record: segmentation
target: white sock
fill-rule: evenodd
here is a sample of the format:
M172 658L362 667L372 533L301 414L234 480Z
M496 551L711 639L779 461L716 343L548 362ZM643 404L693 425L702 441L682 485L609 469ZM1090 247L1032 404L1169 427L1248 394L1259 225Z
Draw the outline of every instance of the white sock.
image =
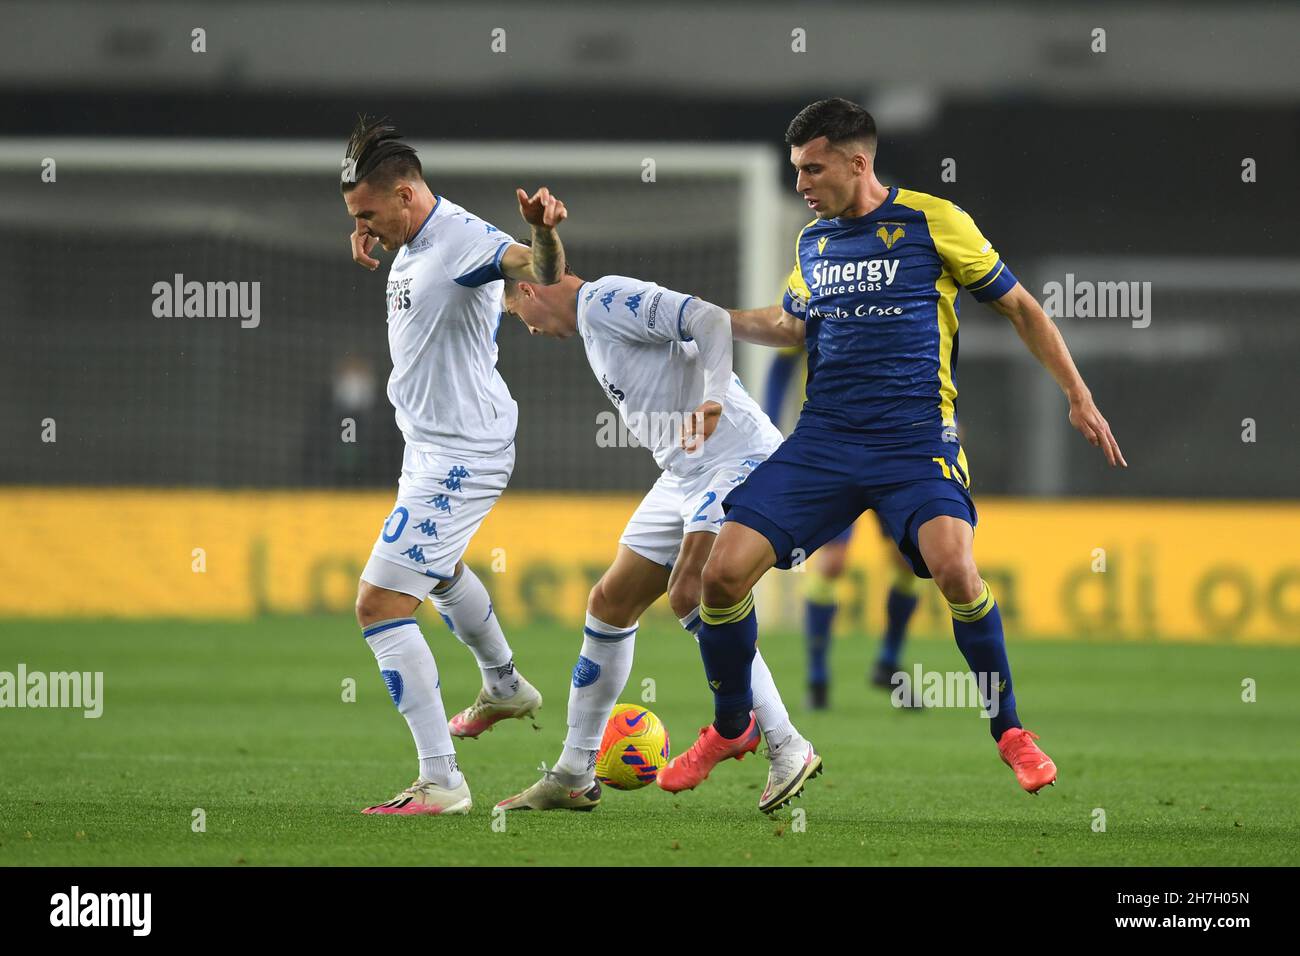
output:
M771 749L779 747L797 732L791 721L768 666L756 647L752 665L751 680L753 708L758 725Z
M770 747L777 748L797 732L780 695L768 666L756 647L751 672L751 684L755 719ZM700 615L698 607L689 614L679 619L681 625L699 640Z
M455 762L454 749L440 692L440 683L434 657L414 618L404 618L375 623L363 629L365 640L375 654L383 679L398 710L406 720L415 742L420 765L420 776L448 788L458 787L464 779Z
M468 565L463 565L461 573L447 590L430 594L433 604L456 637L472 651L481 669L484 687L492 697L501 700L513 697L518 690L520 678L515 671L511 650L504 635L485 587Z
M420 777L447 788L452 789L460 785L464 778L459 770L455 754L444 756L437 756L420 759Z
M588 614L580 656L573 672L568 707L568 730L562 755L554 770L575 776L578 784L594 780L595 758L610 714L625 686L631 670L637 626L617 629Z

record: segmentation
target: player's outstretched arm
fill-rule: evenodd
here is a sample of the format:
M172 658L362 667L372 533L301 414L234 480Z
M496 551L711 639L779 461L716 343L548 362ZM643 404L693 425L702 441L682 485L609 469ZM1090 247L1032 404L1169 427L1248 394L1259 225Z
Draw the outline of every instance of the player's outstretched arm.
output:
M567 216L567 211L562 201L552 195L547 187L541 187L531 197L521 188L516 189L521 217L531 226L531 245L512 244L502 256L500 267L503 274L512 279L534 282L543 285L550 285L560 281L565 273L566 262L564 250L556 229Z
M807 324L802 320L784 311L780 304L760 309L746 310L727 310L731 317L732 335L737 340L775 347L785 347L804 344Z
M704 375L704 389L701 403L683 424L680 445L689 453L697 452L707 438L714 433L723 411L725 398L733 376L733 354L732 335L727 311L714 304L692 299L684 314L681 331L696 342Z
M1069 400L1069 422L1093 445L1101 448L1111 466L1128 466L1107 422L1098 409L1072 358L1059 330L1031 293L1018 283L1011 290L989 304L1010 321L1031 353L1049 371Z

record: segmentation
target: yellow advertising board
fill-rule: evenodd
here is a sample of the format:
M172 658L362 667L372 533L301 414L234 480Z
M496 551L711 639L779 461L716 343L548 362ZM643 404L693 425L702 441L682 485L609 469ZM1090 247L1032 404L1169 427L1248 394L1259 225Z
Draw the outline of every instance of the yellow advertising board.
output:
M0 493L0 617L120 617L243 618L266 614L345 612L351 608L359 573L393 502L389 492L12 489ZM1062 501L981 498L975 556L1001 607L1009 631L1032 637L1300 643L1300 504ZM482 574L503 619L516 624L542 620L580 621L588 589L613 556L619 534L638 497L506 493L476 536L466 558ZM841 584L841 628L879 628L885 591L893 574L877 524L868 515L858 526L850 554L852 571ZM769 574L757 595L764 620L797 627L803 574L793 571ZM935 588L926 585L918 629L945 632L948 620Z

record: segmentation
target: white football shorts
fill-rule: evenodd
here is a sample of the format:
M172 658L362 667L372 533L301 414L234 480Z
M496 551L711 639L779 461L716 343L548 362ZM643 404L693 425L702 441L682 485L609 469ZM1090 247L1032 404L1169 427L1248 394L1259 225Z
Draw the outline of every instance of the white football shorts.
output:
M506 487L515 463L515 444L491 456L475 458L416 451L407 445L395 506L384 523L361 579L376 586L408 594L423 600L440 582L451 578L470 541Z
M742 483L753 469L767 456L766 454L731 462L689 478L681 478L665 471L642 500L628 522L619 543L651 561L672 568L685 534L700 532L718 533L724 520L722 501L732 488Z

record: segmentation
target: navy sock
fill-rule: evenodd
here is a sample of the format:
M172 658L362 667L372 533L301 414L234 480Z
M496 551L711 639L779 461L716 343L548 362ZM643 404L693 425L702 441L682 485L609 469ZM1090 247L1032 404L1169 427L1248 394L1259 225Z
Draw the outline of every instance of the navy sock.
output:
M715 710L714 726L721 735L729 739L737 738L748 727L753 704L752 698L751 675L757 640L757 621L752 594L747 594L743 600L729 608L713 608L703 604L700 609L699 646L707 679L714 696Z
M808 600L805 604L805 636L808 655L808 680L810 684L829 684L828 658L831 641L832 624L837 611L837 605L833 603L821 603Z
M988 690L990 698L996 699L997 713L990 720L990 732L997 741L1007 729L1021 726L1017 714L1009 662L1006 651L1000 613L986 582L980 596L974 601L964 604L949 603L953 616L953 629L957 644L978 682L982 692Z
M919 602L918 595L901 592L898 588L890 586L886 603L887 625L878 660L883 665L896 668L899 664L908 625Z

